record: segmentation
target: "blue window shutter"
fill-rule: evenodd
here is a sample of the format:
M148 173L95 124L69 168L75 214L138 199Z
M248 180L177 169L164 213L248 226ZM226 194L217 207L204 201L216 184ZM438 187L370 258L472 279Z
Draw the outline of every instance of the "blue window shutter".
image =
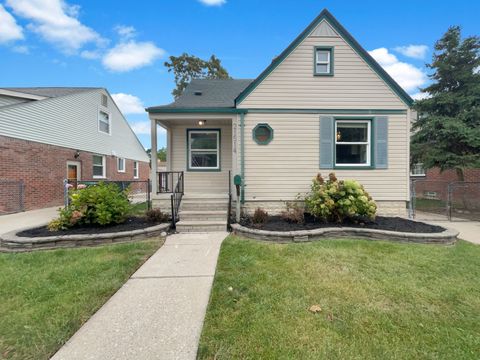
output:
M388 168L388 117L384 116L379 116L374 118L374 155L375 167L379 169L384 169Z
M334 118L326 116L325 117L321 116L320 119L320 169L332 169L334 164L334 127Z

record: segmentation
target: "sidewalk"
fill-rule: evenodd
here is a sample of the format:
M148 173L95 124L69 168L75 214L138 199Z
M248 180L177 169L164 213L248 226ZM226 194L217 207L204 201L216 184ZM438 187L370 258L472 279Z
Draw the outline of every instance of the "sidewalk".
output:
M177 234L168 237L164 246L157 251L97 313L53 356L52 360L96 359L109 360L116 359L195 359L200 335L208 302L221 243L228 234L224 232Z
M437 221L429 221L429 222L440 226L454 229L460 232L458 238L480 245L480 222L474 221L463 221L465 220L453 221L451 222L446 220L442 221L435 220Z
M11 231L27 227L34 226L38 226L43 225L47 223L58 215L57 211L60 206L36 210L35 210L0 216L0 235Z

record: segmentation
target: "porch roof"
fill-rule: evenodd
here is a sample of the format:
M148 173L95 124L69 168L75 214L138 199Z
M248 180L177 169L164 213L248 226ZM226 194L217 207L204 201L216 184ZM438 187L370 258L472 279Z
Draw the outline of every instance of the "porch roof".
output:
M184 93L171 104L159 106L150 107L146 109L149 113L164 112L168 112L177 110L198 109L235 109L235 100L238 96L254 79L194 79L186 87Z

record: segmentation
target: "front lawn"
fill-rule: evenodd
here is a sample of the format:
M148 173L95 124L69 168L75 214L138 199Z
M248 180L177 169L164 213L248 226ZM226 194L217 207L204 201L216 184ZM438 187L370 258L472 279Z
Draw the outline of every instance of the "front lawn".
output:
M435 359L475 359L480 357L480 246L461 241L454 246L447 246L393 243L362 240L330 240L300 244L274 244L251 241L232 236L223 241L211 297L201 338L198 355L202 359ZM319 305L322 310L315 314L308 311L311 305Z
M159 240L149 240L144 242L121 244L92 248L60 250L12 254L0 254L0 358L15 359L47 359L56 352L93 313L119 288L140 265L159 248Z

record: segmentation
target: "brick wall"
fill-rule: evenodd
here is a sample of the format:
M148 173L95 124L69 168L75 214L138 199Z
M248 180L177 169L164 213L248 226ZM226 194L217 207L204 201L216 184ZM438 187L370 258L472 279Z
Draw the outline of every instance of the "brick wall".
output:
M457 174L455 170L446 170L441 173L439 168L434 168L426 170L426 174L425 179L427 180L446 181L450 182L459 181ZM480 169L466 169L464 172L465 182L476 182L480 181Z
M0 179L17 180L24 180L24 198L25 210L56 206L63 204L63 190L62 181L67 175L67 161L79 162L81 170L81 180L91 180L93 169L92 153L81 151L79 157L74 157L77 150L18 139L0 136ZM125 159L126 168L124 173L117 172L116 157L112 156L106 156L106 180L133 180L133 160ZM139 168L139 180L147 180L149 176L149 164L145 162L138 162ZM0 214L3 207L7 207L7 199L0 198Z

